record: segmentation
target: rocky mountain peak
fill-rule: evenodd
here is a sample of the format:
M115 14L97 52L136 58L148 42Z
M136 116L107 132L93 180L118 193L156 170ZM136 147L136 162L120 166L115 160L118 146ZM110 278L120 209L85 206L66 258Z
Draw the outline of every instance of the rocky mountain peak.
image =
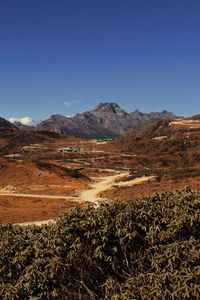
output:
M141 112L137 109L131 113L131 115L135 115L135 116L139 115L143 115L143 113Z
M101 103L96 106L94 110L94 111L107 113L111 113L122 114L126 113L118 104L114 103L110 103L104 102L106 103Z
M119 106L118 104L105 102L106 103L100 103L92 110L77 114L72 117L65 117L61 115L53 115L48 119L44 121L39 125L38 124L37 130L48 130L62 133L79 137L90 138L113 138L118 137L122 135L128 130L139 124L141 124L157 118L165 118L172 117L172 115L165 112L163 113L143 113L136 109L133 113L128 113Z

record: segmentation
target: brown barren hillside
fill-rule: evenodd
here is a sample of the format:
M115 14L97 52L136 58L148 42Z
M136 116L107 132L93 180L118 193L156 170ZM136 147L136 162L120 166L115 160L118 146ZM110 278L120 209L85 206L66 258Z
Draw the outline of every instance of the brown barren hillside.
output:
M140 197L163 191L181 189L189 185L196 190L200 190L200 124L199 115L191 118L173 119L157 119L136 127L120 139L101 143L96 141L77 138L51 132L27 132L10 128L0 130L0 138L1 142L0 149L1 154L0 163L0 207L1 223L31 221L38 221L56 217L59 213L77 205L86 205L86 199L79 198L82 192L93 188L94 184L104 182L108 176L117 176L121 174L128 174L117 181L112 181L105 191L101 189L99 196L103 201L109 201L113 199L124 200ZM57 152L59 148L68 146L81 147L81 152Z
M159 192L180 189L186 187L187 185L192 187L196 190L200 190L200 120L199 115L189 118L176 119L166 120L158 119L136 127L124 135L122 139L112 142L112 146L120 153L119 157L126 167L129 167L130 173L130 180L143 175L148 176L155 175L157 179L150 181L146 184L121 186L116 183L111 190L103 192L100 196L112 199L130 199L135 196L140 197Z
M176 157L180 157L183 162L187 161L193 163L198 159L200 142L199 138L200 128L200 120L198 120L196 115L196 119L190 118L184 118L180 119L168 120L158 119L136 127L132 130L127 133L120 141L118 147L120 147L121 151L128 152L133 152L136 154L142 154L150 156L159 156L158 160L160 159L160 155L164 155L168 159L170 160L170 156Z

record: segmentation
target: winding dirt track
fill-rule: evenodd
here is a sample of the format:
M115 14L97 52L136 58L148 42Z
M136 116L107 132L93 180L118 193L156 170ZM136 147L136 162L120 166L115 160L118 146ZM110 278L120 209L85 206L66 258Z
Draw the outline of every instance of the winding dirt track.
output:
M98 193L99 193L108 189L111 188L115 180L121 177L127 176L129 172L122 172L124 173L119 173L115 175L108 176L101 178L101 181L93 184L91 185L91 189L82 192L79 197L71 197L61 196L39 195L15 194L16 196L23 197L36 197L52 198L56 198L71 199L75 201L88 202L92 202L96 204L98 207L98 201L103 199L98 197ZM16 223L13 225L19 225L26 226L34 224L40 226L44 224L53 223L55 222L53 218L48 220L30 222ZM13 194L6 194L6 196L13 196Z
M82 192L79 197L70 197L59 195L60 196L50 195L46 195L24 194L20 194L8 193L0 194L0 196L10 196L25 197L38 198L38 197L42 198L65 199L84 202L91 202L95 203L98 208L99 204L99 201L105 200L98 196L99 193L108 189L112 187L116 179L118 179L126 176L130 173L126 172L122 172L124 173L119 173L101 178L101 181L92 184L90 189L87 190ZM141 183L142 182L147 181L153 177L151 176L147 177L143 177L137 178L131 181L120 182L116 185L123 186L137 184ZM25 226L33 224L40 226L41 225L55 222L54 219L48 219L50 220L38 221L30 222L16 223L13 225L20 225Z
M31 194L27 194L5 193L0 193L0 196L12 196L21 197L36 198L40 198L61 199L61 198L64 199L68 199L72 200L70 199L76 200L75 197L64 196L60 195L56 196L58 195L47 195Z
M98 207L98 201L102 199L98 197L98 195L99 193L108 189L111 188L115 180L121 177L127 176L128 174L128 172L124 172L116 175L113 175L104 177L104 179L99 182L95 183L90 186L93 188L82 192L80 196L80 199L83 201L89 201L97 204Z

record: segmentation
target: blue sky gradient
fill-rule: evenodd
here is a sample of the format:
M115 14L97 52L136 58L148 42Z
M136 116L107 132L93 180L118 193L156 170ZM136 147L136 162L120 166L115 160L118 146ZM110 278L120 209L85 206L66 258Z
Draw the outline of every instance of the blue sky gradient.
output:
M70 115L92 109L98 102L115 102L129 112L138 109L144 112L169 110L179 115L187 116L200 113L200 0L194 0L105 0L19 0L0 1L0 116L7 118L13 116L17 117L30 116L37 120L48 118L50 115L58 113L65 115Z

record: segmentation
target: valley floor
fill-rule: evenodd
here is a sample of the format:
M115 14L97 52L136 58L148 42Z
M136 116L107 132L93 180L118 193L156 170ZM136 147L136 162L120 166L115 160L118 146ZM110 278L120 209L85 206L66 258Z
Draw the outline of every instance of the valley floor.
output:
M200 191L200 165L193 158L193 156L187 151L187 156L191 155L191 162L187 168L177 157L177 153L170 156L149 155L150 149L153 154L154 148L148 149L149 144L154 143L158 150L163 144L163 139L153 139L149 142L143 142L142 149L138 152L136 151L124 150L121 141L115 141L103 143L97 143L91 140L86 140L62 136L62 138L45 141L40 143L32 144L27 140L27 146L23 147L19 145L10 150L9 155L5 152L0 159L0 222L4 224L31 222L49 220L56 218L60 213L76 206L86 207L87 201L97 203L98 201L127 200L135 198L139 198L164 191L168 191L182 189L188 186L192 187L195 191ZM56 150L65 146L81 146L83 150L76 153L58 153ZM169 166L161 166L162 161L167 161ZM3 153L2 147L7 144L2 142L0 149ZM185 151L183 156L185 160Z

